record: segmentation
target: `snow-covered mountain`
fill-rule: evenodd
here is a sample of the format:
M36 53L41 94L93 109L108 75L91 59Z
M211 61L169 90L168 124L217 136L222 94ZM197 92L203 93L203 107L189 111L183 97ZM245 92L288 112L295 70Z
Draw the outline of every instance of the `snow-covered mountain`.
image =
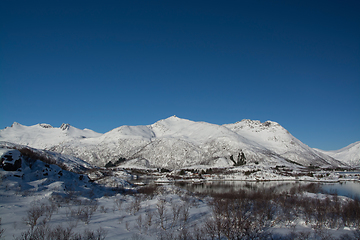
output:
M330 156L343 162L353 167L360 167L360 141L358 141L343 148L338 150L330 151L326 151L318 149L315 149L318 151Z
M284 158L306 166L311 164L313 165L322 166L330 164L335 165L339 163L332 158L311 148L303 143L292 135L284 128L280 124L270 121L262 122L245 119L241 121L233 124L223 125L240 135L252 140L272 151Z
M5 141L29 146L34 148L45 149L50 148L55 145L73 140L77 140L85 138L95 138L103 135L88 129L81 130L77 128L73 127L68 124L62 124L60 128L55 128L48 124L39 124L31 126L25 126L18 123L14 122L11 127L8 127L0 131L0 141Z
M15 123L10 127L0 130L0 140L25 145L36 148L47 149L52 151L77 157L97 166L103 166L110 162L115 163L125 159L133 164L174 169L184 167L198 165L225 166L233 166L230 156L236 158L241 151L245 154L247 162L265 163L271 165L286 165L297 164L307 166L311 165L324 166L339 166L344 165L328 155L315 150L302 143L277 123L268 121L262 124L258 121L246 120L232 124L219 125L202 122L195 122L173 116L150 125L142 126L123 126L114 129L104 134L97 133L87 129L81 130L64 123L60 128L54 128L49 125L43 124L28 127Z

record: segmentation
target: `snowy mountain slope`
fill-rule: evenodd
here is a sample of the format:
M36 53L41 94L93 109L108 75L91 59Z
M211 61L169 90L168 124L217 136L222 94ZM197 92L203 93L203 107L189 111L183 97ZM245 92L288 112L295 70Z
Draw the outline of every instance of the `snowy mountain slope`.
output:
M249 162L264 161L276 162L277 158L273 153L261 145L238 134L222 126L217 125L204 122L195 122L178 118L174 116L169 118L159 121L154 124L149 126L153 131L157 137L152 143L145 147L141 153L152 162L161 162L162 155L166 154L167 161L164 165L170 167L182 167L197 164L212 164L221 159L227 159L228 167L233 164L229 158L232 155L236 156L243 150Z
M70 141L52 147L51 150L65 154L74 155L98 166L103 166L110 161L114 164L119 158L134 159L145 159L149 166L170 168L172 169L201 164L215 164L220 160L226 163L224 166L232 166L233 164L229 159L231 155L237 156L241 150L244 152L249 162L260 162L265 161L272 164L287 164L286 160L280 157L275 153L255 142L241 136L225 127L213 124L202 122L195 122L178 118L174 116L147 126L123 126L106 133L98 138L86 139L78 141Z
M311 164L320 166L329 165L342 165L342 163L325 154L320 153L306 145L292 135L284 128L280 124L270 121L262 122L245 119L241 121L233 124L227 124L223 125L238 134L254 141L274 152L280 156L303 165L309 165Z
M195 165L213 165L232 166L231 155L236 158L241 151L245 154L248 163L253 162L262 162L272 165L286 165L294 163L306 166L312 165L325 166L338 166L342 164L325 154L318 152L299 141L278 124L274 122L261 123L257 121L246 120L233 124L219 125L202 122L196 122L172 116L166 119L161 120L151 125L141 126L121 126L103 134L96 133L90 130L81 130L64 124L61 128L53 128L49 125L41 124L29 127L18 124L0 131L0 141L6 141L46 149L63 154L74 156L97 166L104 166L110 162L115 163L124 158L128 160L134 160L148 166L169 168L173 169Z
M88 138L95 138L103 135L88 129L81 130L77 128L73 127L68 124L62 124L60 128L55 128L48 124L39 124L31 126L25 126L18 123L14 122L11 127L0 130L0 141L5 141L25 145L36 148L42 149L46 149L58 144L69 141L74 140L78 140Z
M73 155L85 160L94 165L99 166L103 166L110 161L115 162L120 158L133 159L135 154L136 154L144 147L149 144L154 136L154 134L150 129L145 126L121 126L110 131L96 138L91 138L67 141L57 145L52 146L50 150L64 154Z
M47 162L52 164L56 164L68 170L76 173L80 173L93 168L93 166L83 160L72 155L68 155L62 154L55 152L33 148L23 145L0 141L0 157L10 151L20 152L22 157L33 158L34 160L41 159Z
M358 141L343 148L338 150L330 151L326 151L318 149L315 149L315 150L327 155L328 155L349 165L352 167L360 167L360 141Z

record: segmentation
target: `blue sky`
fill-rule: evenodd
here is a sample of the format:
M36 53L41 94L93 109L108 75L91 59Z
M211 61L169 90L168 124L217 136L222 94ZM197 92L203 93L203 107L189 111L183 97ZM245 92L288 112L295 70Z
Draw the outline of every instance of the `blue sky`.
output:
M232 123L246 118L261 121L271 120L279 123L307 145L326 150L338 149L360 140L360 41L360 1L195 1L11 1L6 0L1 2L0 61L0 129L9 126L15 121L25 125L48 123L56 127L65 122L79 128L89 128L99 132L105 132L122 125L147 125L173 115L196 121L204 121L217 124Z

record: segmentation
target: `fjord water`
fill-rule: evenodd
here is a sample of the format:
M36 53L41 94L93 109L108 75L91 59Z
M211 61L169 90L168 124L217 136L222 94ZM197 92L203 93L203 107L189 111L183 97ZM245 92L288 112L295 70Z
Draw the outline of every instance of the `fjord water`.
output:
M261 182L237 181L209 181L207 182L199 183L185 182L181 182L175 183L175 185L195 193L207 194L220 193L227 193L243 191L249 192L254 192L258 191L263 192L282 193L286 192L295 193L299 192L300 190L318 193L335 194L352 198L356 198L360 199L360 182L351 181L334 183L316 182L292 181L265 181Z

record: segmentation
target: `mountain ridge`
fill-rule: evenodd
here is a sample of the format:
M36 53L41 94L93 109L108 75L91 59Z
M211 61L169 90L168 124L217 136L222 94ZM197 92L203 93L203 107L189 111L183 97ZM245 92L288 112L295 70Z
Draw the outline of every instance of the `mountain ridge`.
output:
M356 142L351 144L345 147L338 150L324 151L326 150L314 149L322 153L330 156L336 159L338 159L354 167L360 167L360 140Z
M72 155L95 165L104 166L110 162L115 163L121 158L141 162L147 166L158 167L164 167L173 169L195 165L228 166L234 165L229 156L237 156L240 152L244 153L249 163L263 163L274 165L296 164L306 166L314 165L323 167L330 166L335 167L348 165L348 161L340 161L323 151L311 148L293 136L277 122L269 121L263 122L247 119L231 124L220 125L204 122L197 122L172 116L149 125L129 126L125 125L111 130L103 134L87 129L81 130L64 123L60 128L55 128L48 124L39 124L32 126L25 126L15 122L11 127L0 130L0 141L4 141L27 145L31 147L50 150L63 154Z

